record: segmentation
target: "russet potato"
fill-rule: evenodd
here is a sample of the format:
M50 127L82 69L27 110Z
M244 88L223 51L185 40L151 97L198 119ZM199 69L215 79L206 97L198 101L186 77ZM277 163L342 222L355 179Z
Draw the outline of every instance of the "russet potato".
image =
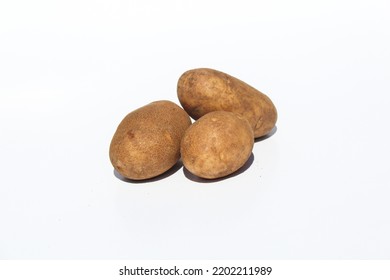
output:
M186 129L190 126L191 122L190 118L184 110L174 103L169 101L155 101L128 114L120 123L113 137L110 145L109 154L111 162L116 171L124 177L135 180L148 179L160 175L172 167L180 159L180 143Z
M181 153L183 165L193 174L199 177L209 179L214 179L226 176L236 171L245 164L251 154L254 143L253 131L248 121L243 117L235 113L223 111L214 111L205 115L200 118L189 127L182 138L181 147Z
M277 119L277 111L273 103L269 97L256 89L240 80L225 73L216 70L205 68L200 68L187 71L180 77L177 86L177 92L180 103L186 112L195 120L212 111L230 111L241 115L248 120L254 132L254 138L263 136L269 133L275 126Z

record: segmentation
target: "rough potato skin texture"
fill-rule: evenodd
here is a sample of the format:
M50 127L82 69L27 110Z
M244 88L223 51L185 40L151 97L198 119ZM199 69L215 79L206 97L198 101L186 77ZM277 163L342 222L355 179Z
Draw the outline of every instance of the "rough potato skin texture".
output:
M214 179L226 176L234 172L244 165L250 156L254 143L253 131L247 120L243 117L232 112L220 111L214 111L203 116L188 128L181 142L181 152L183 164L191 173L199 177L209 179Z
M191 124L190 118L184 110L174 103L169 101L155 101L128 114L119 125L112 139L110 146L109 154L111 162L116 171L126 178L137 180L148 179L160 175L172 167L180 159L180 143L185 131Z
M270 98L261 92L242 81L225 73L216 70L205 68L200 68L187 71L179 78L177 89L178 98L182 106L190 116L196 120L207 113L220 110L233 112L242 115L248 120L254 131L254 138L263 136L269 133L275 125L277 120L277 111L273 103Z

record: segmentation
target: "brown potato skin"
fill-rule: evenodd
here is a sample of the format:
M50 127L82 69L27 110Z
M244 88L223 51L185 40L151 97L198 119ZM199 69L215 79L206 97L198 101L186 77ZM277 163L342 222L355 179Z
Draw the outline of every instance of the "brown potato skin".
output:
M185 111L195 120L212 111L230 111L242 115L248 120L254 131L254 138L263 136L269 133L275 126L277 119L277 111L273 103L269 97L251 86L240 80L225 73L216 70L205 68L200 68L187 71L179 78L177 89L178 98Z
M250 156L254 143L253 131L247 120L243 117L235 113L223 111L215 111L207 114L200 118L188 128L181 142L181 153L183 165L193 174L201 178L212 179L220 178L231 174L243 166Z
M163 173L172 167L180 159L180 143L185 131L191 124L190 118L186 112L172 101L155 101L128 114L120 123L113 137L110 145L109 154L110 160L116 171L124 177L135 180L140 180L152 178Z

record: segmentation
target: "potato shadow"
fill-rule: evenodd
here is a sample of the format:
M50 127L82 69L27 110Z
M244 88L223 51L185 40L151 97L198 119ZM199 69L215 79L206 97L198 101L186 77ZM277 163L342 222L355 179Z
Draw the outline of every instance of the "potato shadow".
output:
M277 126L274 126L274 127L269 133L265 135L254 139L254 142L257 143L265 140L273 136L277 131Z
M231 174L224 177L213 179L205 179L197 176L193 174L184 167L183 168L183 172L186 178L192 181L199 183L213 183L222 181L236 176L244 172L251 166L254 161L254 156L252 152L250 156L244 165L239 169Z
M166 178L177 172L183 165L181 160L180 159L177 163L168 170L162 174L155 177L149 179L137 180L131 179L124 177L115 170L115 168L113 172L115 177L124 182L128 183L137 184L141 184L155 182Z

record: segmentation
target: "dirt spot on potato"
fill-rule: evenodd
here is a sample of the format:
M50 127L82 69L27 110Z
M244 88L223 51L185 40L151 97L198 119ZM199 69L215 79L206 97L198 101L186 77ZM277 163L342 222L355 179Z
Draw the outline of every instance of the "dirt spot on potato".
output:
M130 131L127 131L127 135L129 139L131 139L135 137L134 132L132 130L128 130Z

